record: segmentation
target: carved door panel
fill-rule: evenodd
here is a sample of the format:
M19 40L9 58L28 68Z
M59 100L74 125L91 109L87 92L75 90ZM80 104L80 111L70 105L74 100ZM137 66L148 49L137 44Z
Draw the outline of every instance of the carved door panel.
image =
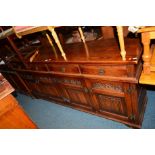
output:
M64 76L66 77L58 77L56 78L57 82L61 85L61 89L62 97L65 103L69 104L74 107L81 108L87 110L91 110L93 109L90 101L90 96L88 90L85 86L84 80L83 80L80 78L74 78L68 77Z
M88 87L92 97L92 101L95 107L97 113L106 116L110 118L112 117L113 118L120 119L126 121L126 120L130 120L130 115L132 115L132 111L130 95L128 94L129 88L129 84L125 83L118 82L114 82L101 80L86 80L87 86Z
M37 93L39 93L41 95L45 96L45 98L53 99L57 101L62 101L61 93L61 89L59 85L56 80L56 78L50 75L38 75L40 76L35 76L35 78L37 81Z

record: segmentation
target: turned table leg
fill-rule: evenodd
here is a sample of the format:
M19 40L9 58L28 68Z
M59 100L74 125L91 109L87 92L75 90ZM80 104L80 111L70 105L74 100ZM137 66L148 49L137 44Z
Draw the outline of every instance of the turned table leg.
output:
M123 29L123 27L121 26L117 26L117 30L119 42L121 51L120 53L122 57L122 60L126 60L126 53L124 43Z
M52 35L61 53L61 54L65 61L67 61L66 55L62 47L58 37L54 29L54 27L48 27L48 28Z
M142 41L144 48L143 55L142 56L144 63L143 64L143 68L144 74L149 74L150 72L150 60L151 56L150 49L150 41L149 32L147 33L142 33Z
M80 34L81 38L82 42L83 41L86 53L87 60L89 57L89 52L88 47L86 43L84 35L81 27L78 27L78 30Z

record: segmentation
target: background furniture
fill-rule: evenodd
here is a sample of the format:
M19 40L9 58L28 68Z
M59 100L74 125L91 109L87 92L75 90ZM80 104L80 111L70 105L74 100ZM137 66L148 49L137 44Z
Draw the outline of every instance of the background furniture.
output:
M155 27L153 26L149 26L151 27L144 27L138 30L138 33L141 33L141 37L143 45L143 49L144 48L142 59L143 57L143 71L140 78L139 82L143 84L155 85L155 46L154 42L155 36Z
M0 128L7 129L16 129L14 128L21 129L34 129L38 127L35 125L24 111L22 107L19 104L15 98L10 94L15 90L12 87L5 78L1 75L0 76Z

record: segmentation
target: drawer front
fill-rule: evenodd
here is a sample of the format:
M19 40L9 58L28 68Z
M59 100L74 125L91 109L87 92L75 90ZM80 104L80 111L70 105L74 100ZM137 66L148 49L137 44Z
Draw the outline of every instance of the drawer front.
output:
M123 92L123 84L118 82L111 82L107 81L109 82L105 81L101 80L102 81L98 80L94 81L96 82L92 82L92 89L96 89L96 90L100 89L106 91L108 91L113 92L111 91L119 92Z
M89 74L103 76L116 76L118 77L123 76L127 76L126 66L120 66L122 65L117 66L113 65L109 66L111 65L101 65L97 66L89 65L82 65L80 66L81 72L81 73L85 74Z
M79 73L79 66L77 65L72 64L64 65L57 65L59 64L54 65L48 64L48 67L50 71L53 71L63 73Z

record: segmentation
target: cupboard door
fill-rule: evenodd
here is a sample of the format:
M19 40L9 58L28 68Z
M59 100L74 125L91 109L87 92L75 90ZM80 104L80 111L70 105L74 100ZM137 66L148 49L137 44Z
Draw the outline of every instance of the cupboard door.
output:
M60 89L55 80L55 78L51 77L51 75L35 74L31 74L31 73L29 74L24 74L23 77L25 79L33 94L38 97L42 97L50 99L52 99L60 101L62 100L61 97Z
M35 76L35 78L37 81L37 92L41 94L39 95L44 95L46 98L53 99L57 101L62 101L61 93L61 89L59 85L59 83L58 85L54 77L50 75L38 75L40 76Z
M90 97L88 91L88 90L85 86L85 85L84 81L80 78L74 78L68 77L64 76L66 77L57 77L56 79L59 84L60 84L62 92L62 97L65 103L66 102L68 104L72 105L74 107L81 108L87 110L92 110L92 106L90 102Z
M37 90L37 82L33 75L30 73L21 73L20 75L21 77L29 88L32 93L34 91Z
M123 120L125 121L130 119L130 115L132 115L131 101L130 96L128 93L129 88L129 84L125 83L116 82L100 80L94 80L86 79L87 85L91 93L92 99L92 101L95 107L97 113L106 116L110 118L114 118Z

